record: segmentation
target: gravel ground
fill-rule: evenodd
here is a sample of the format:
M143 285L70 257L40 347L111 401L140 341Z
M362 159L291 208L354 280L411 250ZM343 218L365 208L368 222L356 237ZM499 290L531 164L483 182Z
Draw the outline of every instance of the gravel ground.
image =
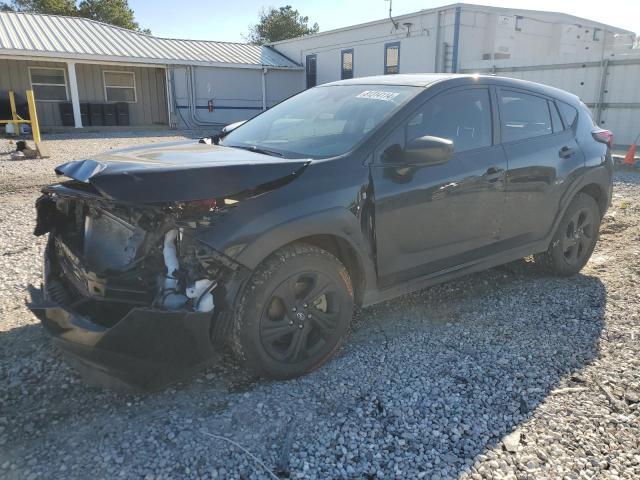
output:
M116 146L175 139L177 132L155 133L106 139L89 135L73 138L49 137L54 159L12 162L0 154L0 478L146 478L484 478L553 479L640 478L640 174L617 172L613 207L605 219L598 248L582 274L566 280L537 275L528 263L519 262L454 281L372 307L358 313L350 340L333 361L307 377L285 382L265 382L251 377L229 358L184 382L151 395L125 395L88 387L62 360L33 316L24 307L27 283L38 283L43 241L31 236L36 188L53 180L52 167L62 162ZM0 140L0 152L10 149L7 142Z

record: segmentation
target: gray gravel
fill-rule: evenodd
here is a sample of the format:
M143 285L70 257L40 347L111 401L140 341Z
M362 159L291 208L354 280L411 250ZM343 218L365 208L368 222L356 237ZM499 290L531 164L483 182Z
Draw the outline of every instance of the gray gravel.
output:
M582 275L566 280L537 275L528 263L519 262L444 284L360 311L350 339L332 362L306 377L286 382L268 382L254 379L225 355L222 362L182 383L152 395L124 395L88 387L65 365L34 317L24 307L26 284L38 283L43 242L31 236L37 186L50 182L53 165L116 145L173 139L177 132L150 133L144 138L60 138L50 142L53 160L12 162L0 157L0 478L274 478L257 460L281 478L559 478L576 479L640 477L640 173L617 173L614 204L602 227L601 242ZM10 148L0 140L0 152Z

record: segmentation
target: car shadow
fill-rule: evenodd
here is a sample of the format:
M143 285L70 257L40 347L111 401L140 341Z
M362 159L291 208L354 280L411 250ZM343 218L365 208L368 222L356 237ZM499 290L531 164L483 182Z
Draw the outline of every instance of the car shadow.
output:
M453 477L468 471L478 455L500 444L501 439L527 420L558 385L584 382L580 372L597 357L606 304L606 289L598 277L583 275L562 279L538 275L527 262L516 262L363 309L356 314L349 340L333 360L307 376L284 382L260 380L244 370L226 353L223 361L182 382L155 393L144 395L124 394L88 387L60 358L39 325L34 324L0 333L0 379L6 387L0 395L5 404L3 415L8 422L5 431L19 432L7 455L18 459L27 451L39 451L49 441L86 435L74 448L74 456L89 455L92 431L116 444L126 439L126 432L139 428L147 432L175 417L182 424L189 424L195 433L203 430L234 438L285 477L290 473L302 473L299 454L321 449L325 465L350 465L358 478L374 478L376 454L415 459L413 464L398 464L399 470L411 469ZM203 468L224 466L223 444L214 442L200 453ZM123 465L144 461L125 452ZM82 474L104 475L98 465ZM364 441L372 448L359 448Z
M606 303L606 288L598 277L580 275L567 279L552 278L539 274L531 263L519 261L428 289L362 311L358 317L354 337L363 342L370 341L369 332L377 331L381 351L378 363L368 367L374 374L358 371L353 365L354 378L363 375L371 385L353 397L354 401L346 417L363 408L371 417L383 417L382 423L389 425L418 423L423 434L403 443L403 450L414 450L415 455L430 451L423 469L429 477L436 470L447 479L468 472L476 456L499 445L503 437L513 431L529 418L561 382L571 386L584 384L582 370L597 358L599 339L603 328ZM404 439L400 429L395 435L397 440ZM405 392L399 400L397 392Z

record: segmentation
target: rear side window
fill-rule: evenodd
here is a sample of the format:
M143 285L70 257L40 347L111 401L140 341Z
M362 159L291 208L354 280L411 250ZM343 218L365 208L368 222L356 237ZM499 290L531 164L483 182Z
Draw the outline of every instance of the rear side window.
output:
M571 128L574 124L578 113L576 109L570 105L565 103L561 101L558 101L557 104L561 115L565 124L566 128Z
M552 124L554 133L562 131L564 128L559 114L556 106L554 102L548 101L549 108L551 113Z
M454 151L459 152L492 145L492 126L489 94L487 89L481 88L476 88L439 95L428 101L409 121L406 127L406 139L407 143L421 136L434 136L449 139L454 142Z
M508 142L541 136L549 134L553 131L550 115L550 111L546 99L540 97L519 92L503 90L501 96L501 133L503 142Z

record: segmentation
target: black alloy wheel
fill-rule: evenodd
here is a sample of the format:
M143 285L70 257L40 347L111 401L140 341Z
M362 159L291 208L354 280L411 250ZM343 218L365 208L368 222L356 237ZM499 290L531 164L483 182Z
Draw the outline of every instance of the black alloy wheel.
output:
M336 301L337 287L328 276L320 272L309 271L294 274L275 289L270 300L264 308L260 324L260 336L263 346L268 354L277 361L294 364L317 355L326 345L335 343L341 316L340 302Z
M262 376L280 379L295 377L311 371L326 362L338 348L347 333L353 312L353 292L349 275L343 264L331 254L314 246L300 243L287 246L273 254L258 267L243 290L236 312L231 345L237 356L249 367Z
M588 261L597 243L601 217L600 209L594 198L584 193L578 193L570 203L556 230L555 234L547 251L534 256L536 262L544 271L561 276L569 276L578 273Z
M595 234L594 230L595 220L593 217L593 212L588 208L581 208L572 216L567 224L562 241L562 249L564 257L567 263L571 265L576 265L580 263L584 260L585 255L590 254L589 249L593 243Z

